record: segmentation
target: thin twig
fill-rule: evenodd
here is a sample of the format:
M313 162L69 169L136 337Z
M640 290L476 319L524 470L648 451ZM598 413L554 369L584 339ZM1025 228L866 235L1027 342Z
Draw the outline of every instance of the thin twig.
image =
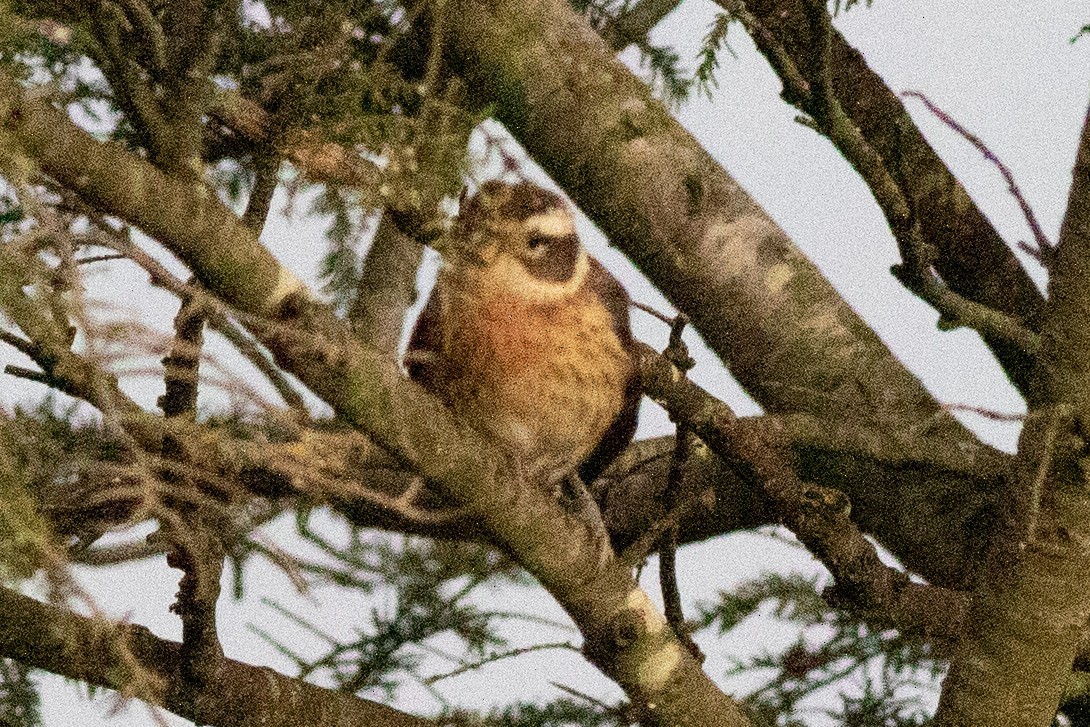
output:
M927 109L942 122L961 136L976 148L989 161L995 166L1007 183L1009 191L1016 201L1033 235L1036 246L1036 255L1046 268L1056 248L1045 234L1032 208L1022 193L1009 167L977 136L971 132L920 91L905 91L901 95L906 98L915 98L923 102Z
M428 677L423 681L430 684L468 672L476 670L486 665L525 654L540 651L558 649L566 649L581 655L580 649L569 642L564 641L560 642L553 642L512 649L508 651L492 655L474 662L466 663L450 671Z
M104 254L101 255L76 258L74 262L78 265L85 265L100 262L125 259L125 256L120 254Z
M67 394L72 394L64 381L56 378L44 372L34 370L15 365L6 365L4 371L6 374L45 385Z
M599 707L608 712L612 713L616 711L616 707L610 705L588 694L569 686L550 680L550 684L557 689L569 695L593 705Z
M244 331L242 327L222 313L216 313L210 319L211 327L229 342L252 364L262 373L287 405L287 406L305 418L309 418L309 411L302 395L268 356L261 349L256 341Z
M676 557L678 534L677 523L675 519L666 529L659 543L659 566L660 588L664 601L666 618L678 638L699 662L705 657L691 636L684 617L676 570ZM683 489L684 467L689 455L692 439L692 434L687 424L677 420L674 449L671 458L664 504L668 513L677 512L684 500ZM672 322L668 345L663 355L686 377L695 364L682 337L689 318L680 312Z
M672 316L668 315L649 305L636 301L629 301L629 305L634 308L650 315L660 321L669 325L672 325L676 319Z
M32 342L0 328L0 341L5 343L20 351L22 353L32 358L36 356L39 350L37 345Z
M946 411L962 411L974 414L993 421L1002 422L1023 422L1026 418L1026 414L1003 412L997 411L974 405L966 404L951 403L942 405L942 409Z

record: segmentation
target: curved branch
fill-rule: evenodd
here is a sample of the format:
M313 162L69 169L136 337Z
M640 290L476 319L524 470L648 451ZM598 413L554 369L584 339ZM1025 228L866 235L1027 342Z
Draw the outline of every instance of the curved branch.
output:
M669 409L672 418L699 436L717 455L763 489L778 519L833 573L837 597L866 612L870 612L902 631L916 631L941 639L953 640L959 636L968 600L963 592L910 582L909 575L881 563L876 550L849 516L850 502L840 491L802 482L790 461L789 440L777 429L761 431L742 427L730 408L685 379L668 359L646 346L641 346L641 379L649 396Z

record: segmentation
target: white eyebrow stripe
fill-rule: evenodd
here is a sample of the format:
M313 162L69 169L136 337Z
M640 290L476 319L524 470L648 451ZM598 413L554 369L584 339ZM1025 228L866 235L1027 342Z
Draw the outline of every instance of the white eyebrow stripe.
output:
M575 233L574 221L571 214L565 209L554 209L547 212L530 216L525 221L526 228L549 237L562 237Z
M497 261L487 272L486 285L493 291L513 292L524 301L533 304L549 304L561 301L575 294L583 285L589 273L590 267L590 258L585 249L580 248L572 276L565 282L551 282L534 277L522 263L506 255L500 257Z

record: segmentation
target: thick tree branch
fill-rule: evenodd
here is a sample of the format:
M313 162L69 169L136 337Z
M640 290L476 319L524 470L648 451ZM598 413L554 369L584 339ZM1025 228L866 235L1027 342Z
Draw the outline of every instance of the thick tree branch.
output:
M232 286L240 309L264 313L275 309L287 296L305 291L305 286L258 245L255 236L226 207L210 200L204 192L195 194L193 184L169 177L118 147L103 145L71 123L65 115L42 102L27 100L11 76L0 74L0 124L26 145L26 150L49 174L97 209L118 214L153 237L172 240L174 252L185 260L207 246L214 250L213 263L202 267L203 281L210 289ZM244 239L250 244L231 244Z
M115 624L83 617L2 588L0 592L0 655L43 670L143 699L195 722L216 727L250 727L256 723L269 727L297 727L343 725L394 727L430 727L437 723L404 713L381 704L337 691L314 686L267 669L227 659L198 694L178 689L181 678L181 644L158 638L144 627Z
M800 415L783 417L762 417L741 420L736 426L760 431L773 430L789 440L798 476L808 482L844 492L852 502L854 518L865 532L871 533L900 556L905 566L936 584L959 589L965 588L982 549L981 534L993 528L1002 500L1001 482L1010 469L1011 457L991 449L967 453L951 447L943 437L923 431L911 436L900 436L856 422ZM688 461L682 488L689 498L679 517L679 542L690 542L778 521L765 497L753 482L748 482L706 448L696 448ZM672 437L636 442L597 485L596 493L615 543L624 550L669 516L662 497L674 445Z
M462 73L482 104L493 104L497 116L582 208L677 307L689 315L698 331L751 394L771 413L808 411L822 415L857 415L901 431L924 425L942 428L954 439L972 447L975 438L950 419L768 217L651 96L646 86L612 58L610 50L581 17L559 0L540 2L457 0L455 14L459 19L447 42L452 67Z
M1039 346L1038 336L1014 317L967 299L950 289L933 269L937 253L924 237L922 224L904 191L901 169L890 167L899 161L900 149L894 149L895 156L892 161L879 154L848 115L840 99L835 95L830 56L834 37L831 21L823 0L805 0L814 44L811 55L816 59L809 78L805 78L779 39L748 11L741 0L719 0L745 27L782 80L784 98L809 116L806 123L829 139L865 181L886 218L901 253L902 263L893 268L893 274L909 289L940 313L939 325L945 327L968 326L978 331L984 338L1020 348L1027 356L1035 355Z
M915 126L898 97L867 64L862 55L834 30L830 43L828 66L831 72L833 93L843 100L846 113L883 158L901 160L903 182L926 239L938 250L935 267L952 291L972 301L1015 317L1031 330L1039 330L1045 300L1009 248ZM813 78L820 60L812 51L814 38L804 5L808 0L747 0L746 7L781 43L807 80ZM1014 384L1024 393L1028 387L1033 358L1000 338L985 338Z

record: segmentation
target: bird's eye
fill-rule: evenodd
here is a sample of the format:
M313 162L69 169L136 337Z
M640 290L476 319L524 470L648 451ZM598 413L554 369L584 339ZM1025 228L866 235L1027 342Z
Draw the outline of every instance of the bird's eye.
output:
M548 248L550 241L549 237L539 233L531 234L527 242L527 246L532 255L536 257L544 254Z

